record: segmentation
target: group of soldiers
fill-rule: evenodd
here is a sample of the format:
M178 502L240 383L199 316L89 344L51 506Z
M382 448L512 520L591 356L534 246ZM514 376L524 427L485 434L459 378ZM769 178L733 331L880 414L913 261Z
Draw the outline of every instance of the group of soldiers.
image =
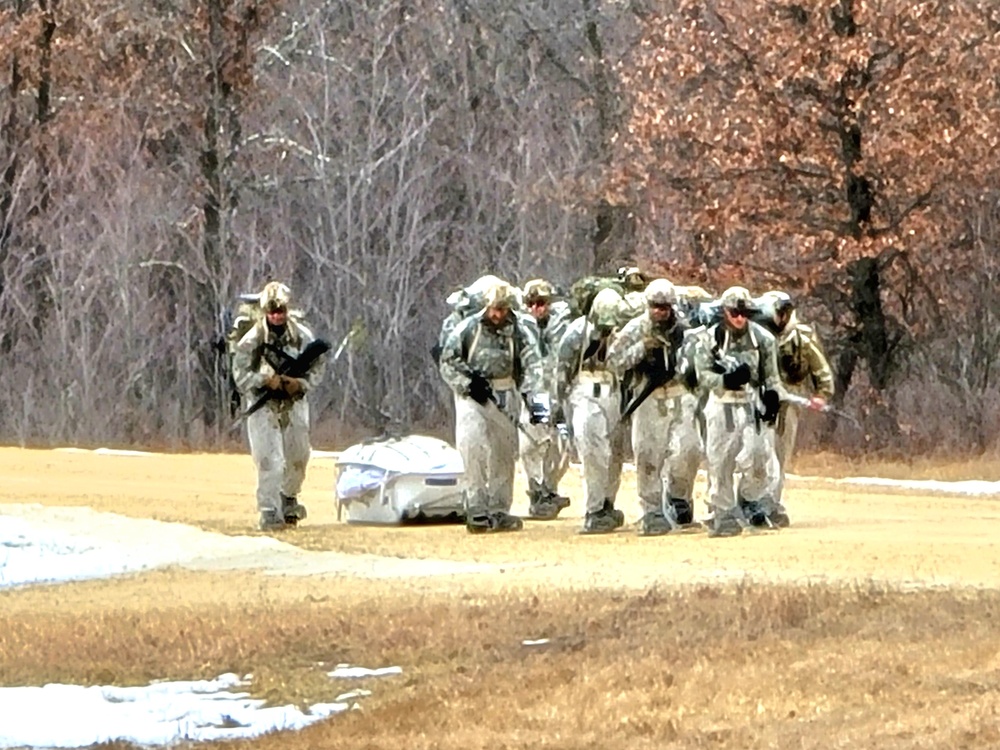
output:
M456 445L464 460L465 527L472 533L520 530L524 521L511 513L516 462L519 456L527 479L530 519L553 520L571 501L557 491L573 450L581 462L586 508L581 534L610 533L624 526L624 512L615 506L625 457L631 441L640 506L639 535L653 536L703 527L695 517L693 494L697 472L704 461L708 477L708 513L704 523L710 537L736 536L749 528L779 528L790 524L783 500L785 469L793 455L800 408L826 410L834 389L831 369L814 329L798 320L795 303L787 293L773 290L756 297L739 285L725 290L717 299L699 287L675 285L665 278L648 279L636 268L624 268L615 279L575 285L563 299L551 283L537 278L518 288L494 276L484 276L447 299L452 311L443 323L435 353L441 375L455 395Z

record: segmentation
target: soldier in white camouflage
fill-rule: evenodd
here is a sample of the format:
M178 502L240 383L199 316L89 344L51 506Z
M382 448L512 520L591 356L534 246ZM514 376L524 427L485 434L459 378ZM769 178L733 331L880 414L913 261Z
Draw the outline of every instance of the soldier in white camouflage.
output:
M739 535L749 523L758 524L761 506L773 490L771 478L776 474L773 430L768 427L777 419L783 389L778 371L775 336L749 318L754 311L753 298L745 287L728 288L721 297L722 321L711 326L698 340L695 352L696 373L700 385L709 391L704 410L706 425L706 453L709 488L709 501L713 515L709 536L720 537Z
M785 292L776 290L761 295L760 301L766 314L765 324L776 337L778 366L782 382L787 392L808 399L808 408L819 411L825 407L835 392L833 373L819 339L812 326L799 321L794 300ZM767 509L769 520L777 526L787 526L790 521L783 503L783 492L786 468L790 465L797 437L800 406L782 400L776 423L776 453L779 471L772 506Z
M560 342L558 352L558 383L560 403L568 403L574 441L582 464L586 511L582 533L609 533L624 525L624 514L614 507L620 483L624 449L624 433L619 427L621 407L621 391L619 379L608 366L607 351L619 320L621 295L606 287L597 293L586 316L580 316L572 322Z
M685 332L679 361L682 379L695 399L695 420L701 448L701 461L705 456L705 423L704 408L708 398L708 390L698 382L695 361L697 348L705 344L708 328L717 321L711 318L715 296L699 286L674 286L678 296L677 307L687 320L690 326ZM707 512L711 516L711 505L706 497Z
M570 504L569 498L558 493L558 486L568 466L569 457L568 448L556 425L565 421L564 410L557 400L556 369L558 345L569 324L569 307L566 302L555 298L555 290L552 284L543 279L534 279L525 284L522 294L522 304L537 324L541 362L540 387L549 397L552 404L552 418L545 424L530 424L530 416L526 409L522 418L523 428L520 435L520 456L527 480L529 503L528 517L537 520L552 520Z
M286 360L297 358L315 337L298 312L290 309L290 289L284 284L274 281L268 283L260 294L259 309L262 314L236 343L232 360L233 378L246 404L253 404L267 394L268 400L264 406L247 417L246 422L251 455L257 470L256 498L260 529L265 531L294 527L306 517L306 508L298 500L310 456L310 426L307 393L323 379L325 365L322 359L318 360L305 377L296 377L280 374Z
M694 528L692 497L695 479L701 458L701 438L697 421L698 397L685 385L682 361L682 346L688 325L676 309L677 297L673 284L664 278L650 281L645 291L647 311L630 321L613 339L608 351L608 362L620 378L631 371L634 392L632 404L626 406L625 413L632 411L632 441L637 473L637 482L642 514L639 523L639 535L653 536L684 528Z
M432 354L435 364L439 364L440 354L449 335L460 322L470 315L482 310L484 306L484 295L502 280L493 275L484 275L465 288L456 291L449 295L446 301L451 311L443 320L436 345L432 350Z
M456 447L463 457L466 524L469 533L515 531L524 527L521 519L510 514L518 443L517 428L522 402L537 404L535 395L541 392L539 380L541 369L536 328L512 309L516 301L515 289L505 282L499 282L486 293L484 310L463 319L449 335L441 352L440 371L443 378L456 394ZM533 410L538 422L549 416Z

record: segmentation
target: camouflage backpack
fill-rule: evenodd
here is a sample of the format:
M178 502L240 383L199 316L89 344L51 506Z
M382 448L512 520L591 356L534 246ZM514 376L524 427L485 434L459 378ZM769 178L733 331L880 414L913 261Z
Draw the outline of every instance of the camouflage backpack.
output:
M589 314L591 306L595 297L602 289L609 288L617 292L620 296L625 297L626 289L620 280L612 277L586 276L573 283L569 289L568 302L570 307L572 319L580 316Z
M233 376L232 361L237 345L244 335L263 319L263 311L260 305L260 295L256 293L246 293L238 296L232 307L223 311L220 315L220 334L215 345L219 358L219 373L224 382L224 399L227 403L230 414L233 418L240 412L241 398Z

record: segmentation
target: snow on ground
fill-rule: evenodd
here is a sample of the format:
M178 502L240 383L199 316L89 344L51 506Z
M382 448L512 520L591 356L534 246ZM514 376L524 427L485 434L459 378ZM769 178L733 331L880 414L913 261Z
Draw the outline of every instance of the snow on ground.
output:
M159 682L140 687L84 686L49 684L42 687L0 687L0 748L72 748L116 741L126 741L141 745L171 745L181 741L207 741L255 737L269 732L298 729L345 710L360 707L353 699L371 694L366 690L354 690L338 695L333 702L314 705L304 712L294 706L266 706L263 700L251 698L239 690L251 676L242 679L234 674L225 674L214 680L183 682ZM328 676L334 679L368 677L401 674L400 667L371 669L339 664ZM45 721L44 717L59 716L59 721Z
M184 740L201 741L253 737L270 731L298 729L340 711L350 708L351 703L341 702L314 705L305 713L293 706L265 707L263 701L251 698L237 689L244 683L234 673L209 681L156 683L143 687L84 686L53 684L38 687L0 688L0 747L79 747L115 741L127 741L142 745L165 745ZM45 716L59 716L59 721L44 721Z
M978 496L1000 495L1000 482L994 482L979 480L950 481L928 480L902 480L866 477L851 477L839 479L831 479L819 477L797 477L789 474L790 479L803 479L814 482L830 482L838 484L850 484L892 488L916 491Z
M266 569L266 573L290 575L328 574L379 578L443 575L502 571L502 566L439 560L412 560L330 552L309 552L266 536L244 537L206 532L191 526L96 512L88 508L54 508L31 504L0 505L0 588L114 576L173 565L202 570ZM183 740L199 741L250 737L273 731L296 729L358 705L352 699L369 693L361 689L338 695L334 702L315 705L304 712L293 706L268 706L240 691L247 679L229 673L211 681L155 683L144 687L49 685L41 687L0 688L0 748L29 747L79 747L121 739L144 745L168 745ZM1000 495L1000 482L905 481L863 477L834 480L794 477L800 479L971 495ZM332 679L400 674L400 667L365 668L342 665L327 674ZM150 454L139 451L102 451L98 453L141 457ZM59 722L39 720L47 716L59 716ZM315 457L335 458L337 454L322 454ZM527 646L543 641L525 641Z
M346 575L371 578L412 577L497 572L502 566L480 563L425 559L411 560L373 555L307 551L267 536L231 536L202 530L186 524L132 518L82 507L46 507L36 504L0 504L0 588L26 584L99 578L175 565L197 570L232 570L266 568L267 574L298 575Z
M309 553L269 537L234 537L206 532L188 525L133 518L81 508L54 508L33 504L0 505L0 588L106 577L172 565L198 569L232 569L268 567L268 572L290 574L326 573L371 577L435 575L477 571L488 566L437 561L404 561L370 555L351 556L332 553ZM169 745L184 739L198 741L251 737L273 731L297 729L357 705L349 700L366 692L356 691L337 696L335 702L315 705L304 712L293 706L268 706L238 690L245 681L230 673L212 681L154 683L144 687L53 685L34 687L0 688L0 748L82 747L121 739L143 745ZM333 679L399 674L400 667L369 669L342 665L328 675ZM59 722L39 720L47 716L60 716Z

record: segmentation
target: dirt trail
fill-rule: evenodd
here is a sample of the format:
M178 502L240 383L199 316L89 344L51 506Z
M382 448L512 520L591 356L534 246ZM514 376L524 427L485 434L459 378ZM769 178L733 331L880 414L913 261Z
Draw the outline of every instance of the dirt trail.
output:
M579 475L572 471L562 488L575 499L567 515L552 523L528 523L525 532L497 537L468 536L460 525L395 528L350 526L337 521L334 497L335 464L331 458L313 460L302 497L311 515L298 531L282 533L276 541L254 531L253 468L246 455L118 455L71 451L41 451L0 448L0 465L6 480L0 487L0 516L13 515L70 529L89 523L89 532L120 544L127 537L141 546L170 546L182 567L197 571L258 571L265 575L291 575L436 578L435 586L447 585L445 578L464 588L473 574L479 586L487 575L499 586L638 587L679 582L749 579L804 583L816 581L865 582L872 579L898 586L996 586L1000 580L1000 499L862 487L817 480L791 480L787 499L794 526L785 531L713 541L700 534L643 539L628 531L598 538L575 534L580 525ZM618 502L633 523L637 512L633 475L627 473ZM168 525L146 524L137 532L126 532L121 520L83 510L172 523ZM519 501L514 511L527 510Z

